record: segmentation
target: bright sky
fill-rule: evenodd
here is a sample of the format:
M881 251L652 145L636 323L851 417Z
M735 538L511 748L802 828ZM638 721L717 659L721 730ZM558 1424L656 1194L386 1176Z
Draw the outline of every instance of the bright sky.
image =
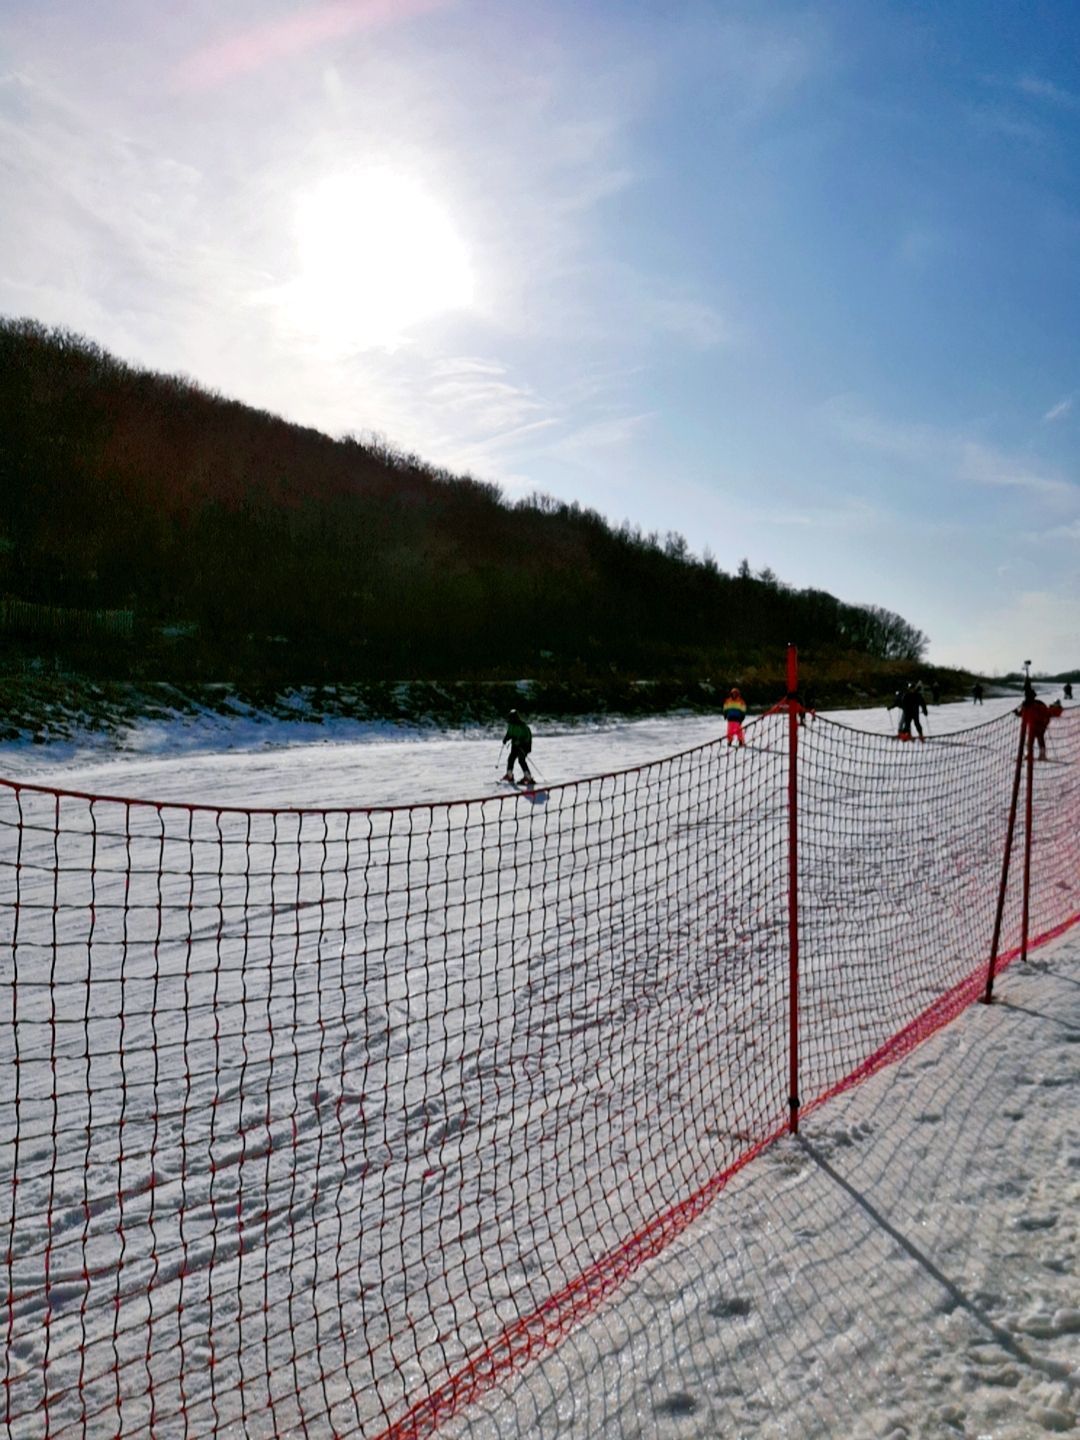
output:
M4 0L0 27L0 312L68 326L122 356L337 434L375 432L433 462L500 482L511 497L539 488L657 531L677 530L731 571L743 556L791 583L894 609L931 636L929 660L993 672L1080 666L1080 8L1059 0L839 0L730 4L722 0L160 0Z

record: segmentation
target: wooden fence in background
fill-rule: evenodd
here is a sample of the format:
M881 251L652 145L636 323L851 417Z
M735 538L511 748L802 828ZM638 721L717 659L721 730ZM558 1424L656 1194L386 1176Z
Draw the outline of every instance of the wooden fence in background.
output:
M134 611L127 610L83 609L51 606L0 596L0 632L24 635L63 638L89 638L108 637L130 639L134 630Z

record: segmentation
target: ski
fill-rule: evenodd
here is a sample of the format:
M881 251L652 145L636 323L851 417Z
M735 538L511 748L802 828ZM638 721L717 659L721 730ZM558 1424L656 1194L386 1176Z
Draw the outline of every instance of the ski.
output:
M507 780L501 777L496 783L501 787L505 787L523 795L527 798L539 801L547 799L547 791L540 787L535 780L531 781L519 780Z

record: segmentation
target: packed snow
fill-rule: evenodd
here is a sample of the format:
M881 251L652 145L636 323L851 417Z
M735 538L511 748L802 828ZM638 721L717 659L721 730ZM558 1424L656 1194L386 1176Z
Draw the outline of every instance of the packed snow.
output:
M1074 931L1005 973L995 1007L975 1006L901 1062L807 1117L800 1138L780 1141L734 1178L695 1225L557 1348L450 1422L445 1433L466 1440L511 1436L808 1437L896 1440L943 1436L1012 1440L1074 1428L1078 1406L1077 1196L1080 1160L1074 1129L1080 1072L1080 944ZM267 736L266 726L199 729L198 723L177 733L152 725L125 735L122 754L70 750L60 757L25 745L0 747L0 774L89 793L243 807L387 806L496 794L502 756L497 732L408 733L375 727L357 741L354 730L313 743L289 729ZM537 728L533 768L546 787L659 759L716 738L718 717L684 717ZM929 744L1016 708L1017 695L988 698L987 703L931 706L926 723ZM874 733L894 733L896 712L864 710L835 717ZM172 1238L186 1248L207 1238L197 1231ZM154 1265L176 1266L176 1253L154 1256Z
M303 718L270 726L211 712L170 722L142 721L116 736L41 748L26 741L0 745L0 776L144 799L252 806L378 806L445 801L496 793L506 758L500 730L469 726L446 734L433 728L341 720L317 725ZM543 783L550 785L639 765L712 740L724 732L724 721L715 715L683 715L627 720L534 724L533 770ZM931 706L924 723L928 737L945 736L1015 710L1020 697L1013 693L988 697L980 706L967 701ZM870 708L821 713L873 734L895 734L899 711ZM1039 694L1050 700L1058 691L1037 684Z
M629 1281L616 1298L553 1351L445 1428L448 1440L502 1440L530 1436L583 1440L1016 1440L1076 1431L1080 1400L1080 935L1074 930L1001 978L994 1006L973 1005L904 1060L833 1100L804 1121L798 1137L781 1139L736 1176L692 1228Z

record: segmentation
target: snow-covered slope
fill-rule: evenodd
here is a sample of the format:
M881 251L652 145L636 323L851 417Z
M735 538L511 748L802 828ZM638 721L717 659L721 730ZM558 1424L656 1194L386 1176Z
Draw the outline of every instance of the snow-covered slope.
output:
M974 1005L908 1057L805 1119L799 1138L780 1141L734 1179L698 1222L557 1349L447 1428L450 1440L501 1440L529 1436L582 1440L1021 1440L1076 1431L1080 1399L1080 940L1075 931L1003 977L995 1006Z
M883 1437L989 1436L1006 1440L1066 1430L1075 1423L1079 1310L1075 1289L1079 1155L1075 1141L1080 1051L1080 946L1074 933L1002 976L994 1008L973 1007L907 1059L807 1117L800 1140L784 1140L738 1175L696 1225L546 1359L511 1378L446 1431L462 1440L510 1436ZM0 750L0 771L90 792L239 806L388 805L491 793L500 765L499 731L401 738L393 732L306 745L288 730L258 728L256 745L235 733L229 750L178 751L177 736L147 731L142 753L58 758L29 746ZM549 784L650 761L716 737L721 723L713 717L668 719L537 730L534 763ZM932 707L926 725L932 742L1013 708L1015 696L985 704ZM880 734L895 728L887 712L861 711L842 717ZM159 1210L160 1266L179 1264L164 1211ZM139 1262L133 1227L126 1264ZM182 1229L182 1246L206 1239ZM33 1346L17 1365L35 1366ZM99 1095L98 1120L110 1102Z

